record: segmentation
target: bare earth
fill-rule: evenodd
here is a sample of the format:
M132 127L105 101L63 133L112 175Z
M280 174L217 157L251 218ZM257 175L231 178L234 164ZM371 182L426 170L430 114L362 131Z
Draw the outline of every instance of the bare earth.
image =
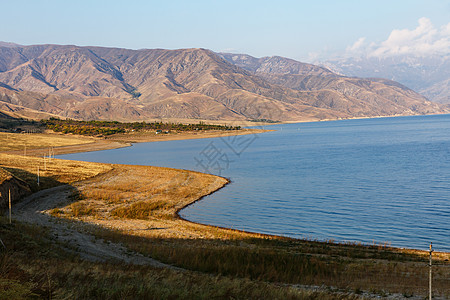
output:
M69 251L75 252L85 259L92 261L113 261L117 260L140 265L149 265L157 267L173 267L154 260L137 253L131 252L121 245L112 243L105 243L103 240L97 239L83 230L83 226L72 222L63 222L45 213L46 210L67 202L74 188L68 185L63 185L38 192L26 198L14 207L13 212L16 220L39 225L50 228L54 237L65 245Z

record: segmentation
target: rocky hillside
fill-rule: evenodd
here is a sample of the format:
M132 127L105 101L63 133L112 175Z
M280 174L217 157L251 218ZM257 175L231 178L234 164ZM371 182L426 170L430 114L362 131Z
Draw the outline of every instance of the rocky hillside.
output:
M221 54L226 60L249 71L273 84L296 90L305 92L313 106L326 107L355 116L391 115L404 114L430 113L441 108L437 105L430 102L423 96L395 81L378 78L358 78L339 75L326 68L281 57L266 57L258 59L247 55Z
M324 62L323 64L340 73L351 76L366 77L381 77L391 79L399 82L411 88L425 96L430 100L440 103L450 104L450 54L445 55L431 55L426 57L409 55L404 55L390 56L382 58L376 57L364 57L340 59Z
M264 119L287 121L298 121L388 115L426 114L443 112L442 108L410 90L394 82L385 80L373 80L343 77L323 68L279 57L257 59L243 55L219 55L206 49L156 50L134 50L110 48L50 45L23 46L0 47L0 109L25 112L40 117L49 114L73 118L130 121L164 118L224 120L241 120Z

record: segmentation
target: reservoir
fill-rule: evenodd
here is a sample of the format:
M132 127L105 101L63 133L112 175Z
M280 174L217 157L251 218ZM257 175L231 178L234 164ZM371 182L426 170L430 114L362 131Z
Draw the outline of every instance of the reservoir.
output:
M422 116L347 120L263 126L276 131L244 136L135 144L131 147L104 151L63 155L58 158L99 162L162 166L211 173L229 178L232 182L224 188L181 211L179 215L191 221L249 231L322 241L351 242L367 244L387 244L392 246L426 250L431 241L436 251L450 251L450 115Z

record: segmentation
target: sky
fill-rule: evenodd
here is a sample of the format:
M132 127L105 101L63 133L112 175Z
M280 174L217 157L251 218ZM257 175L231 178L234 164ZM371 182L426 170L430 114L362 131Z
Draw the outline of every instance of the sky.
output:
M63 44L67 45L116 47L132 49L155 48L173 49L186 48L206 48L218 52L244 53L257 57L279 55L307 62L348 55L392 55L411 52L424 53L450 51L450 0L316 0L312 1L264 0L228 0L224 1L208 0L137 1L95 0L59 1L51 0L0 0L1 13L0 24L0 41L29 45L34 44Z

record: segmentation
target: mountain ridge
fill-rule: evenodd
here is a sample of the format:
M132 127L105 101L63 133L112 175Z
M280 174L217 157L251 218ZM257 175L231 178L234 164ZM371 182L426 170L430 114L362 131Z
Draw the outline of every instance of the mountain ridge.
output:
M352 107L347 106L347 110L353 114L357 113L357 109L361 103L360 100L377 100L374 98L390 98L385 104L385 111L375 110L381 115L385 115L386 110L393 112L399 110L395 106L402 103L407 106L406 99L413 99L411 108L415 108L422 103L427 103L431 106L435 106L424 97L405 86L397 82L391 80L380 78L362 78L350 77L337 74L326 68L276 56L257 59L248 55L240 54L225 54L220 54L229 61L252 71L257 75L262 77L272 83L296 90L313 92L322 94L328 92L329 94L328 99L336 105L345 106L345 102L348 100L352 101ZM386 87L391 87L395 94L387 95ZM267 66L273 65L274 59L277 63L277 70ZM366 101L365 105L373 105L373 101ZM340 93L342 97L336 98L336 93ZM294 64L297 71L293 71L292 63ZM287 69L279 66L288 66ZM278 63L281 59L283 63ZM287 62L291 62L290 66Z
M431 56L427 57L405 56L398 55L396 56L380 58L376 57L362 57L335 59L319 63L327 67L336 72L350 76L367 77L382 77L397 81L415 90L434 102L445 104L450 104L450 56Z
M222 120L240 120L265 119L281 121L300 121L389 115L439 113L446 111L421 96L405 88L377 80L347 78L334 73L322 67L298 62L280 56L260 59L245 56L250 63L244 64L241 59L233 59L234 55L218 54L208 49L198 48L170 50L160 49L131 50L119 48L48 45L20 46L13 47L0 47L0 101L40 112L81 119L114 119L125 121L167 118Z

